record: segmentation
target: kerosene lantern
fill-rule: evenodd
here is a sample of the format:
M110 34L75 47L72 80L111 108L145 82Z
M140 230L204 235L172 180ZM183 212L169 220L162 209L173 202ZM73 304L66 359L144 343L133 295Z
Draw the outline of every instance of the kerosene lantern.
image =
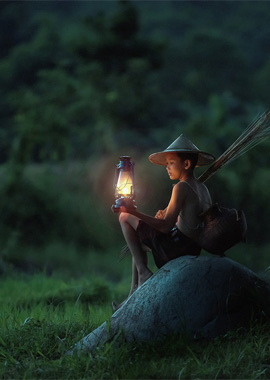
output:
M121 156L119 164L116 165L115 177L114 181L115 195L115 202L111 209L115 212L119 212L120 207L123 206L129 209L134 209L137 207L135 203L134 178L134 162L132 162L130 156Z

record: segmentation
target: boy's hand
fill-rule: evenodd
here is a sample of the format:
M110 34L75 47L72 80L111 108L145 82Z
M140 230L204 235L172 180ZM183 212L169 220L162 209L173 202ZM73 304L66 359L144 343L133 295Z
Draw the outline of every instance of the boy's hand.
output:
M128 210L125 206L121 206L119 210L119 214L123 212L126 213L128 212Z
M111 211L114 213L118 213L120 214L122 212L128 212L127 208L123 206L122 205L119 209L115 208L114 209L114 205L111 206Z
M136 209L137 208L128 208L124 206L120 206L119 208L115 208L113 204L111 207L111 211L114 213L122 214L120 213L124 212L122 213L127 213L135 215Z
M166 212L166 210L158 210L157 214L156 212L155 218L160 219L164 219Z

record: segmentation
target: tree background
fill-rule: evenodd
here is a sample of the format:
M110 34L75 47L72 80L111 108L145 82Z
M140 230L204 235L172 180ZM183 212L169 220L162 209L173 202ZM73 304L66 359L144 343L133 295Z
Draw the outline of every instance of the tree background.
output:
M269 107L270 63L269 2L183 1L107 1L16 2L0 2L0 89L1 93L0 114L0 209L1 213L0 224L1 272L19 269L26 271L46 268L51 271L68 266L75 272L78 265L94 252L117 251L124 244L116 216L112 214L114 167L120 155L130 155L135 162L136 202L141 211L153 214L158 209L166 206L170 195L171 185L164 170L149 163L148 154L164 149L183 132L200 148L218 156L231 144L254 118ZM266 141L218 173L207 183L214 201L223 205L244 209L248 222L248 241L229 251L228 256L248 265L253 269L263 269L269 265L269 226L270 198L269 142Z

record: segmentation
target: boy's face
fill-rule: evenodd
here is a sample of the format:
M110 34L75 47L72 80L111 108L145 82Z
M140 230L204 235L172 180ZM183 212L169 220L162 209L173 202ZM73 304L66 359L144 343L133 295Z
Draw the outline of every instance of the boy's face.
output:
M185 163L181 159L176 153L170 153L166 154L166 160L167 166L166 164L166 169L171 180L180 180L184 173L186 172L185 167Z

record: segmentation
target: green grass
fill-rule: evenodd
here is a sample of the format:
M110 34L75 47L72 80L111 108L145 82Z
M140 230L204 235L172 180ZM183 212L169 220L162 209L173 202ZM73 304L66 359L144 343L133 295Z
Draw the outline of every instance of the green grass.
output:
M94 356L85 354L71 357L65 355L68 349L111 316L111 300L115 297L120 299L128 289L128 281L124 280L117 287L107 279L92 275L88 277L73 278L57 273L49 277L42 273L32 275L21 275L5 276L0 281L0 379L80 379L84 378L97 379L211 379L219 378L234 379L265 379L270 377L270 340L269 331L270 325L256 323L248 329L241 329L210 341L193 341L181 336L167 338L165 341L149 344L127 344L123 339L118 347L112 342L97 350Z

